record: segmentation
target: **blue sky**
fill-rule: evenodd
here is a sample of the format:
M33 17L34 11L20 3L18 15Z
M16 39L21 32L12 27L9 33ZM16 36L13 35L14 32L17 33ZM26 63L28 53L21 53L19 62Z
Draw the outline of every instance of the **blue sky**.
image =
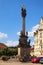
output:
M24 3L25 6L27 11L26 22L26 31L28 31L28 32L32 30L33 27L40 23L40 18L43 17L43 0L0 0L0 32L1 34L0 35L3 35L1 36L0 37L0 42L7 43L9 43L9 40L11 42L15 42L19 40L19 35L18 37L17 32L20 32L22 28L22 21L21 12L21 8ZM33 38L31 38L31 41L33 41ZM15 44L16 46L16 43Z

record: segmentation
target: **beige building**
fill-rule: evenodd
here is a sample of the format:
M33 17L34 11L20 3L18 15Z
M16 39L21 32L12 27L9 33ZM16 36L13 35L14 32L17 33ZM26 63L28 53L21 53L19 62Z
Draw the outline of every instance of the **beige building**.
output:
M42 56L43 54L43 18L41 18L38 30L35 32L34 33L34 55L37 56Z
M30 50L30 55L33 56L34 56L34 45L33 45Z

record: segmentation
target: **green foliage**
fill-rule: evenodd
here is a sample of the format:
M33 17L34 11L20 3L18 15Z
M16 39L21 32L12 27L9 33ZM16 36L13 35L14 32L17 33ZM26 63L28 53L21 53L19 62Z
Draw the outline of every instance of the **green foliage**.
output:
M10 49L6 48L2 50L3 54L4 55L8 55L9 51L9 50Z
M1 52L0 50L0 56L4 55L3 54L2 50Z
M14 50L9 50L9 48L6 48L1 51L0 52L0 56L4 55L7 56L11 56L19 54L18 53L18 49L17 48Z
M17 55L18 53L18 48L16 48L14 52L15 54L13 55Z

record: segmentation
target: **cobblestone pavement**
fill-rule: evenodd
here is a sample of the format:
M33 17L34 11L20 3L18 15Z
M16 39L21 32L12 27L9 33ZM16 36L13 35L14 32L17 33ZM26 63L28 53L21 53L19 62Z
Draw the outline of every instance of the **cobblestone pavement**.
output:
M0 65L43 65L43 64L37 63L26 62L26 63L21 62L17 61L0 61Z
M7 61L4 61L0 60L0 65L43 65L43 64L37 63L26 62L24 63L25 62L20 62L16 59L11 59Z

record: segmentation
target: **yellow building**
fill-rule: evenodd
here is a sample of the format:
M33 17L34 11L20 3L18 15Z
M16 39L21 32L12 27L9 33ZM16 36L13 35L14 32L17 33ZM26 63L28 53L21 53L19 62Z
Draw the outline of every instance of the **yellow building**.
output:
M31 46L30 52L30 55L33 56L34 56L34 44L32 48Z
M37 56L42 56L43 54L43 18L41 18L38 30L35 32L34 33L34 55Z

